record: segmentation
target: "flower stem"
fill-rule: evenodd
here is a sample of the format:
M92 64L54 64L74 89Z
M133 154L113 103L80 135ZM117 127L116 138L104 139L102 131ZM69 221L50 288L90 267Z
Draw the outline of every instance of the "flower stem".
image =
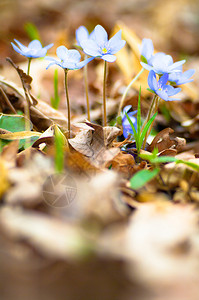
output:
M156 95L154 95L153 99L150 106L147 117L145 120L145 121L142 126L142 130L143 130L147 123L150 119L153 111L154 110L154 106L156 102L156 99L159 97Z
M153 121L148 130L146 133L143 145L143 149L145 149L147 139L151 131L153 126L154 120ZM153 100L153 103L155 103L154 114L157 112L158 108L158 106L160 98L156 95Z
M32 58L28 58L28 62L27 75L31 74L30 73L30 66Z
M103 87L103 125L105 126L107 125L106 110L106 85L107 69L107 61L104 61L104 72Z
M133 78L126 88L122 96L122 98L120 102L120 105L118 111L118 115L119 117L124 103L124 101L131 87L134 83L140 76L143 72L144 70L144 68L142 68L138 74Z
M87 116L89 122L90 120L90 107L89 102L88 87L88 76L87 63L84 67L84 78L85 90L86 96L87 112ZM85 55L85 59L87 59L87 55Z
M65 91L66 95L67 107L68 123L68 135L70 139L70 106L69 99L68 90L67 77L68 73L68 69L65 69Z

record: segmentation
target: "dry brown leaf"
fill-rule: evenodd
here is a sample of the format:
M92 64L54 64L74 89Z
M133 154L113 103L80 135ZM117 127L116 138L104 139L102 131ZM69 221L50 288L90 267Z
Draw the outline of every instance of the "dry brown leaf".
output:
M4 162L7 168L14 167L16 165L16 161L18 150L19 142L20 141L16 140L9 143L9 144L4 146L1 154L1 158Z
M158 148L158 152L161 152L170 149L174 149L178 151L178 152L182 151L186 143L186 141L185 139L176 137L177 138L172 138L171 139L170 134L174 133L174 130L170 128L165 128L165 129L159 132L155 137L152 142L147 148L148 151L152 152L154 148Z
M23 86L25 90L26 90L30 91L31 87L32 77L28 75L13 62L11 58L7 58L6 60L12 65L17 72L21 80Z
M110 168L121 173L124 177L128 179L136 172L135 169L135 161L132 155L126 153L121 151L121 152L116 155L113 159L106 163L106 167L112 167Z
M70 145L77 151L84 155L88 157L92 164L96 166L103 166L107 160L110 161L119 151L119 149L110 149L111 145L113 141L121 132L117 127L107 127L103 128L102 126L88 122L84 122L88 127L83 126L74 138L68 140Z

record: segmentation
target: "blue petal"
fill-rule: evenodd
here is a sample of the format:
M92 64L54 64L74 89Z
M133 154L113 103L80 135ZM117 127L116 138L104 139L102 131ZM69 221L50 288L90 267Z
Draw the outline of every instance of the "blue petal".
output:
M186 62L186 60L182 60L180 61L175 63L170 66L169 65L169 70L170 72L176 70L178 73L178 70L179 66L180 66Z
M155 72L159 74L169 73L168 72L168 66L173 63L173 60L171 56L166 54L162 52L158 52L160 53L156 53L151 59L151 63Z
M153 67L143 62L140 62L140 63L144 69L145 69L149 71L153 70Z
M90 39L95 40L95 30L94 30L90 33L89 38Z
M123 108L123 113L122 114L126 117L125 113L127 113L132 107L132 105L128 105Z
M97 43L100 47L104 45L108 40L108 36L106 31L101 25L97 25L94 30L95 30L95 38Z
M172 96L175 95L181 91L181 88L174 88L173 86L167 85L167 90L168 96Z
M181 75L182 76L178 78L178 83L176 84L184 84L192 81L194 80L189 78L192 77L195 72L195 70L193 69L191 69L186 71Z
M141 50L141 52L140 50L142 56L144 56L147 60L148 61L149 61L154 51L154 48L153 43L151 39L147 39L145 37L142 41Z
M158 89L156 92L157 95L162 99L166 101L170 100L169 99L169 97L166 90L162 89Z
M156 91L158 88L158 84L156 78L155 72L152 70L149 72L148 79L148 84L151 90Z
M164 73L159 80L159 85L162 86L166 84L168 80L169 74L168 73Z
M169 73L169 78L168 79L169 81L177 83L179 79L180 78L182 73L180 72L172 72L174 73Z
M25 46L17 40L15 38L14 40L19 47L22 51L27 51L28 49L29 48Z
M46 70L50 67L55 64L60 65L59 62L55 61L53 62L51 62L46 68Z
M46 55L45 60L52 61L58 61L56 59L52 57L47 56Z
M42 49L42 46L39 40L34 40L30 42L28 46L29 49L40 50Z
M69 61L78 63L80 61L81 57L81 56L78 50L70 49L72 50L68 50L68 59Z
M52 43L48 45L43 48L44 49L48 50L49 49L52 47L53 47L54 44Z
M80 26L76 31L76 36L77 44L82 47L81 44L82 40L85 40L89 38L89 34L88 31L85 26Z
M121 39L121 30L119 31L109 40L108 45L109 50L110 48L110 53L113 54L117 53L119 50L123 48L126 43L126 41L122 40Z
M101 58L106 61L110 62L114 62L116 60L116 56L110 54L106 54L101 57Z
M67 69L68 69L72 70L77 69L77 64L75 62L69 61L65 61L61 62L61 64L62 68Z
M59 60L64 60L68 59L68 49L64 46L59 46L56 51L57 56L61 59Z
M78 69L80 69L86 65L87 64L95 58L93 57L89 57L91 58L87 58L87 59L76 64Z
M15 44L11 42L11 44L15 51L22 55L24 55L24 52L18 48Z
M101 56L101 52L95 41L91 39L86 40L82 41L81 45L82 44L83 51L87 54L95 57L100 56Z

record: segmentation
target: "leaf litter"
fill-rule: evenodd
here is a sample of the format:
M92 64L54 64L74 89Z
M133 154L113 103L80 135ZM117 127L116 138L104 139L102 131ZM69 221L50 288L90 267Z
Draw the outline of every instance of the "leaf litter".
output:
M134 141L122 139L121 126L101 126L101 92L99 88L100 64L95 72L93 63L91 66L94 77L89 84L96 101L92 101L91 114L92 123L86 120L85 105L81 106L82 114L77 114L81 110L74 105L70 139L67 130L68 122L62 97L61 108L55 111L45 98L35 96L31 77L26 75L21 68L12 63L20 78L25 91L15 84L15 80L9 81L9 66L5 78L0 78L1 119L10 124L10 118L22 120L22 124L15 121L9 126L0 126L0 234L1 246L0 251L2 278L3 285L8 286L6 278L15 272L20 273L22 283L27 270L32 270L34 261L39 271L50 270L62 285L62 273L66 287L60 295L59 299L65 299L68 290L71 299L80 299L70 278L64 271L68 268L76 282L89 290L81 299L142 299L165 299L187 299L187 290L183 293L185 285L193 290L189 299L194 300L199 298L198 281L199 235L198 220L199 187L198 128L198 87L193 83L181 90L183 102L166 102L166 109L169 114L169 119L164 118L163 102L160 106L159 117L155 122L156 131L152 140L141 153L145 159L138 157ZM122 22L116 22L114 33L121 29L128 46L117 54L117 67L121 78L114 75L115 69L110 65L109 76L114 84L108 84L108 95L113 95L107 100L108 121L115 120L123 89L140 69L140 61L138 45L141 41L134 31ZM150 94L147 90L147 76L144 72L129 93L123 106L130 104L136 109L139 89L142 85L142 107L144 116L148 108ZM60 178L51 185L55 171L55 131L56 125L62 133L66 142L62 145L64 156L64 171ZM26 131L24 117L19 115L25 113L26 97L29 99L31 124L30 131ZM18 287L14 285L3 299L16 293ZM51 300L60 288L53 284L52 295L47 298ZM141 183L134 186L131 179L137 175ZM56 190L56 201L45 196L46 191L51 196ZM146 159L147 155L155 155L153 151L157 151L154 161ZM82 276L88 276L90 283L82 282ZM40 92L50 97L48 90L43 92L41 81ZM157 14L162 14L162 7L158 5ZM79 75L72 75L70 80L79 79ZM170 39L162 26L164 38ZM33 274L29 282L34 283ZM106 280L110 293L106 291ZM183 162L178 163L171 158ZM42 276L47 278L45 271ZM14 264L9 263L10 258ZM27 300L23 297L19 300Z

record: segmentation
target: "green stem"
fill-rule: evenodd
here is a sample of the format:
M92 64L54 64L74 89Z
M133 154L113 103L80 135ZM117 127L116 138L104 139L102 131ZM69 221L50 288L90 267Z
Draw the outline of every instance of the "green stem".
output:
M107 123L106 112L106 85L107 69L107 61L104 61L104 72L103 87L103 124L105 127Z
M152 129L154 121L153 121L149 128L149 129L146 133L143 145L143 149L145 149L147 139ZM157 112L158 108L159 100L160 98L156 95L158 97L154 97L155 99L155 105L154 114Z
M133 78L126 88L123 94L122 98L120 102L120 105L118 111L118 116L120 116L121 112L124 102L125 99L131 87L134 83L140 76L143 72L144 70L144 68L142 68L138 74Z
M69 101L68 88L67 79L68 69L65 69L65 91L66 95L67 107L68 123L68 135L70 139L70 105Z
M27 75L31 74L30 73L30 66L32 58L28 58L28 62Z
M88 87L88 78L87 63L84 67L84 78L85 88L86 98L87 112L87 116L89 122L90 120L90 106L89 102ZM87 59L87 55L85 55L85 59Z
M143 130L147 123L150 119L153 111L154 109L154 105L156 101L156 99L159 97L156 95L154 95L153 99L150 106L147 117L145 120L145 121L142 126L142 130Z

